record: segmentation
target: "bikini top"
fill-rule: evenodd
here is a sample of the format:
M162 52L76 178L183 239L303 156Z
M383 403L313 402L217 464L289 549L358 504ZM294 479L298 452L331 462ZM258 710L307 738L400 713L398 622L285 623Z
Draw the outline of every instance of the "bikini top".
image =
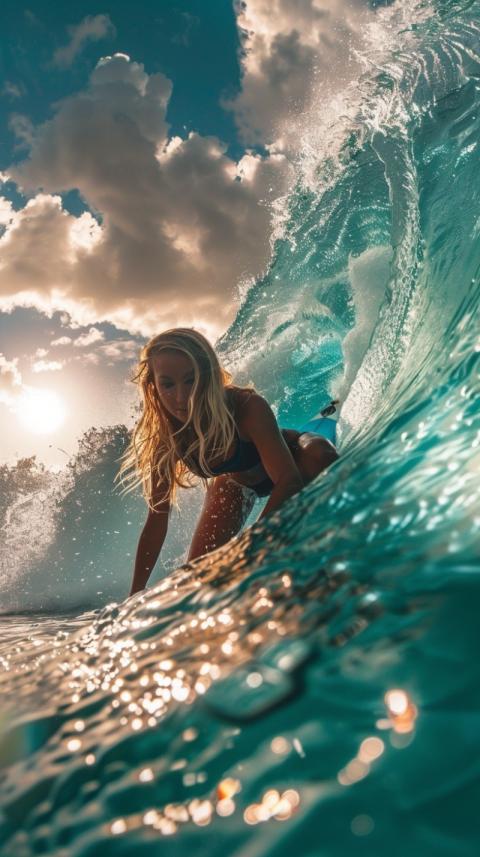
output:
M225 473L242 472L250 470L257 466L262 460L254 441L247 442L242 440L236 428L235 433L237 444L236 450L231 458L211 468L211 472L215 475L219 475Z
M242 472L251 470L259 464L262 460L257 448L253 441L243 441L240 436L237 429L235 429L235 437L237 444L234 454L227 460L209 469L214 476L226 473ZM211 474L202 474L197 464L197 475L207 478Z
M236 449L232 456L227 460L209 469L214 476L226 473L246 472L252 469L262 462L261 456L254 442L252 441L243 441L238 431L235 425L235 431ZM200 469L196 461L196 465L197 475L207 479L210 474L203 474ZM227 395L231 393L229 390Z

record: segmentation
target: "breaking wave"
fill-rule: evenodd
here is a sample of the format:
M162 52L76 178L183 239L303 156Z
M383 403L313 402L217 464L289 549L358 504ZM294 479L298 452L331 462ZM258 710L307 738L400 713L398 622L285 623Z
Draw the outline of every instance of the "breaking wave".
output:
M252 379L276 409L282 426L298 426L338 391L342 396L339 461L304 491L221 550L161 578L136 598L73 618L48 613L50 597L56 609L91 608L91 592L122 601L143 506L139 497L124 502L111 492L113 475L126 438L124 428L90 432L67 471L54 475L27 461L2 471L7 501L2 579L4 613L36 609L41 591L44 617L5 616L0 655L2 703L0 855L66 857L187 853L253 855L313 854L474 855L478 852L479 733L478 706L480 461L479 214L480 67L479 2L442 2L406 8L395 4L378 11L375 51L366 58L365 75L335 106L336 119L318 130L314 118L299 161L298 183L287 204L269 272L253 286L219 348L239 381ZM186 547L181 520L170 550L172 565ZM196 497L185 512L193 519Z

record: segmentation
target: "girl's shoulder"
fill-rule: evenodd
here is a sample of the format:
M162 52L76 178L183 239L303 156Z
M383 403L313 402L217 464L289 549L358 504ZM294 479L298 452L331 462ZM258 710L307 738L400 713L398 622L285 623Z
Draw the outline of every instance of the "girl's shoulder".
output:
M249 387L233 387L232 384L231 391L232 401L234 405L231 410L237 429L240 433L240 437L245 441L250 441L256 434L260 425L266 431L278 429L276 418L270 406L265 398L257 392L253 386Z
M227 400L235 420L239 416L247 404L254 397L261 398L253 386L243 387L231 384L226 388Z
M256 391L253 385L248 387L237 387L232 385L229 389L232 403L231 408L231 412L238 430L240 431L242 439L247 441L251 439L251 434L258 422L264 422L268 415L273 416L270 407L264 397Z

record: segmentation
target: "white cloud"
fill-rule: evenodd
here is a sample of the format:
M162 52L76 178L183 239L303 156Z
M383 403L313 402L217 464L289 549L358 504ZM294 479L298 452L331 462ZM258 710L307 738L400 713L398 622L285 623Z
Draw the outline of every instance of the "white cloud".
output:
M81 23L75 26L72 25L67 27L67 31L70 37L70 41L68 45L59 48L55 51L52 62L53 65L63 69L72 65L77 56L79 56L88 43L100 40L106 38L114 38L116 34L116 29L107 13L94 16L89 15L84 18Z
M37 373L45 371L55 371L63 369L64 362L56 361L50 361L40 360L32 364L32 370Z
M360 46L364 24L374 15L367 7L366 0L267 0L246 0L237 6L237 24L242 42L242 88L238 96L224 105L233 111L244 140L247 144L258 143L274 146L276 150L288 150L298 146L299 130L303 130L307 112L313 101L326 104L332 92L351 78L356 66L354 48Z
M69 279L71 269L69 231L75 218L63 211L60 197L46 194L39 194L34 198L29 200L24 208L12 213L12 219L0 241L0 280L5 285L0 287L0 291L5 297L2 307L7 311L16 305L38 305L40 309L48 311L50 304L50 294L59 294L65 280Z
M104 333L96 328L92 327L89 332L81 335L72 343L76 347L87 347L96 342L104 340Z
M133 340L116 340L99 347L98 352L103 356L113 361L119 361L130 360L139 357L141 346L139 343Z
M5 226L13 221L14 217L13 207L11 201L7 200L3 197L0 197L0 226Z
M75 359L80 360L85 364L92 364L99 365L103 359L111 366L119 362L125 361L130 362L139 357L141 345L134 340L114 340L98 347L94 351L85 353Z
M75 358L77 361L81 361L82 364L86 365L91 364L98 365L100 362L100 358L97 352L89 352Z
M103 59L93 72L88 89L60 103L56 116L37 130L30 157L10 170L11 178L29 193L38 193L17 213L0 242L0 307L5 309L17 304L33 305L44 311L66 310L75 324L87 325L108 319L120 327L147 335L171 325L202 323L202 329L213 337L233 319L238 282L261 274L270 256L271 211L267 203L285 190L288 173L285 159L280 155L264 158L248 153L238 164L228 157L219 139L195 134L168 142L166 111L172 85L162 73L148 75L142 66L122 54ZM88 213L77 219L63 210L58 192L76 188L93 212L101 212L101 225Z
M83 248L87 250L92 249L101 238L102 234L102 229L98 223L89 212L85 212L72 223L70 230L70 242L73 248Z
M16 400L23 389L22 384L21 375L17 367L18 361L18 357L11 361L6 360L3 354L0 353L0 402L9 406L14 406Z
M7 80L6 80L2 89L0 95L8 97L11 101L22 97L22 93L19 86Z
M72 338L67 336L63 336L51 342L50 345L52 347L63 346L68 345L72 343Z
M61 313L60 320L62 327L68 327L74 329L82 326L79 323L72 319L68 312L65 311Z
M48 350L43 348L38 348L36 352L35 353L35 357L41 358L47 355L48 354Z
M15 113L10 115L9 123L9 127L13 132L16 138L16 149L22 149L29 148L34 144L35 138L35 130L32 122L28 117L17 113Z

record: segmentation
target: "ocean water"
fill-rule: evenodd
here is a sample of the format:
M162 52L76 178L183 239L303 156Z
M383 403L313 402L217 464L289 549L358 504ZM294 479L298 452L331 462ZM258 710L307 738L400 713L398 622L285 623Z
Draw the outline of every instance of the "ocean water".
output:
M162 566L148 591L123 602L143 508L138 496L125 501L112 491L113 475L127 435L123 427L91 430L65 472L50 473L28 460L0 471L3 527L0 668L0 857L188 854L255 857L296 853L301 857L476 856L479 850L480 746L480 536L480 333L478 327L480 284L480 3L439 1L378 6L360 76L337 97L330 114L319 101L298 157L296 188L279 206L272 263L265 277L248 288L237 318L218 346L239 382L252 379L276 409L282 426L298 426L338 392L342 396L339 461L301 494L221 550L189 566L180 564L201 497L191 491L174 523Z

